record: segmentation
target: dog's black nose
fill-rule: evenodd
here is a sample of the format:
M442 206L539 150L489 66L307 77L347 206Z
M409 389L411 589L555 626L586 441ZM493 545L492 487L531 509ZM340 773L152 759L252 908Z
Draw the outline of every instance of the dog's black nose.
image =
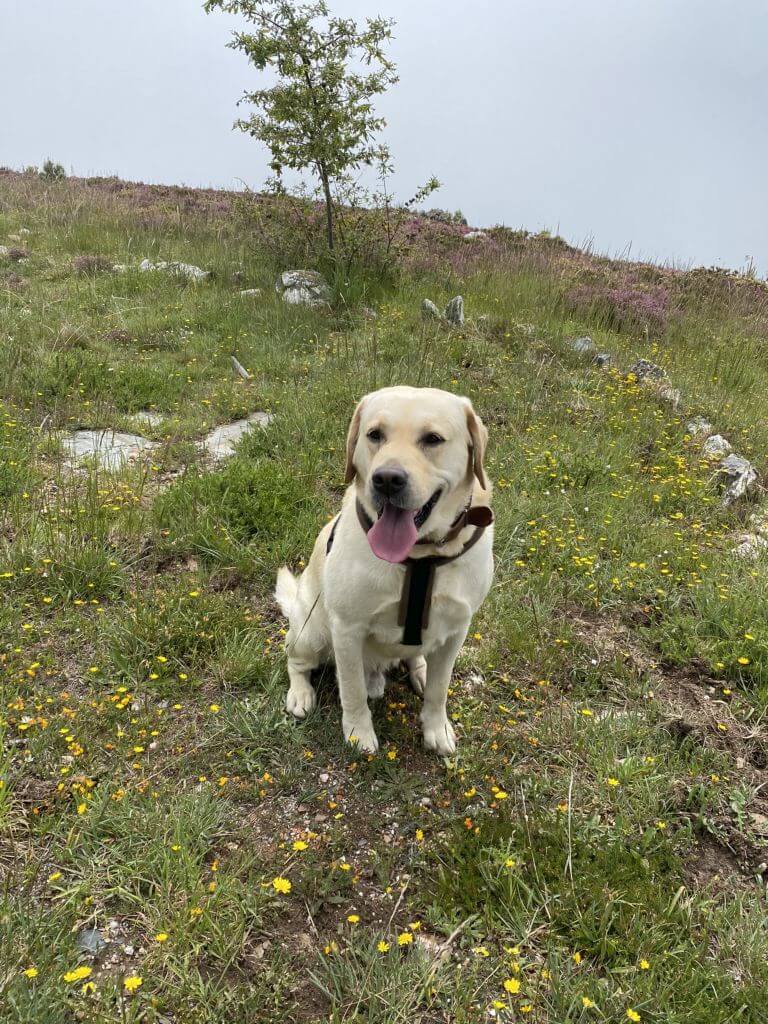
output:
M372 476L372 481L374 489L378 494L384 497L392 497L401 493L406 487L408 480L406 472L402 469L398 467L384 467L375 471Z

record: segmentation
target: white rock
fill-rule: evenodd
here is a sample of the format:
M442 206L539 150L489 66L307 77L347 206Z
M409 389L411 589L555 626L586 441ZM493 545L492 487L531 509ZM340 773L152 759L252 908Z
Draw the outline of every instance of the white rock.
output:
M198 448L207 456L217 461L225 459L233 455L238 441L256 426L264 427L270 423L273 418L271 414L263 412L254 412L246 418L217 427L198 443Z
M681 391L667 383L662 382L658 388L658 394L660 398L672 406L673 409L677 409L682 401Z
M0 246L0 257L7 257L9 252L9 248L7 246L1 245Z
M123 273L123 274L128 272L130 268L125 264L114 264L112 270L116 273Z
M723 496L723 506L729 506L741 498L754 488L757 481L757 474L751 463L746 459L736 454L730 454L722 460L718 473L725 478L725 488Z
M483 239L487 238L487 233L481 230L473 230L464 234L463 237L464 241L469 241Z
M631 368L629 372L635 376L640 381L661 381L667 379L667 373L661 366L641 357Z
M62 445L67 456L67 461L71 464L91 459L105 469L116 470L157 448L159 444L135 434L118 432L111 429L98 430L85 429L75 431L62 439Z
M748 522L754 533L768 537L768 510L761 513L755 513L750 516Z
M703 454L709 458L721 458L732 452L732 446L722 435L714 434L707 438L702 447Z
M442 315L434 302L427 298L422 300L421 307L421 315L424 320L438 320L442 319Z
M757 534L744 534L739 539L739 544L731 551L735 556L747 560L755 560L768 549L768 540Z
M278 279L275 286L276 290L287 304L298 305L309 305L316 308L329 305L332 298L330 287L321 274L315 271L301 270L283 272Z
M193 281L200 281L205 280L210 277L210 272L205 271L198 267L190 264L176 261L160 261L155 263L148 259L144 259L139 266L139 270L143 272L149 272L153 271L164 272L189 279Z
M458 295L448 302L444 310L444 317L450 323L456 326L460 326L464 324L464 305L462 296Z
M242 297L257 297L262 295L262 289L258 288L250 288L239 291L239 295Z
M686 430L692 437L699 438L707 438L713 433L714 429L713 425L707 421L704 417L699 416L688 422L686 426Z
M593 341L589 335L570 340L569 347L578 354L587 354L595 352L595 346Z
M154 427L161 425L165 418L162 414L149 410L140 410L130 417L133 422L139 425Z

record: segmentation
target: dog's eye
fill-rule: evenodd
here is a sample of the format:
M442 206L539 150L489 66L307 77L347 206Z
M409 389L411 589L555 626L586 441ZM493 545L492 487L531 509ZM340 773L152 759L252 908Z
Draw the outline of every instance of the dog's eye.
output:
M383 434L381 430L377 428L373 428L367 432L367 437L371 442L377 443L383 440Z
M421 438L423 444L427 446L436 446L444 443L445 439L437 433L431 432Z

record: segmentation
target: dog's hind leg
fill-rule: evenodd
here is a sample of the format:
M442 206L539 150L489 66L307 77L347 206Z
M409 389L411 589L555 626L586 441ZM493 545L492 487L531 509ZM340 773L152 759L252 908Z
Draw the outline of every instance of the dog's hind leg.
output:
M296 718L303 719L315 708L317 699L315 691L310 681L311 671L317 666L302 666L294 659L288 659L288 671L290 684L286 699L286 710Z
M299 719L305 718L315 707L317 700L315 690L310 681L312 671L318 667L321 661L317 649L309 643L307 638L300 635L295 642L293 638L294 628L290 628L285 642L288 654L287 665L290 684L286 699L286 710Z
M379 668L373 668L366 671L366 682L367 692L369 699L378 699L384 696L386 684L386 677L384 672Z
M419 695L423 697L427 679L427 664L426 659L420 655L407 659L406 663L409 673L409 677L412 689Z

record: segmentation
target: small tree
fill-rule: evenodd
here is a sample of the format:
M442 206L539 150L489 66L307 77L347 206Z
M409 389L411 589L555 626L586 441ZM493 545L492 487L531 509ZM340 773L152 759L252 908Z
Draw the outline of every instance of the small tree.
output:
M376 142L376 135L386 122L373 111L372 99L398 80L394 65L383 52L392 35L393 22L382 18L367 19L363 28L352 19L331 17L325 0L297 4L286 0L206 0L204 7L207 13L216 8L245 17L253 26L252 31L235 31L230 47L243 51L258 70L274 70L278 80L273 86L245 93L242 99L257 108L248 118L236 121L236 126L264 143L271 152L271 167L279 182L284 169L314 172L319 180L325 203L327 246L332 253L335 245L333 186L353 169L376 163L386 168L388 156L387 148Z

